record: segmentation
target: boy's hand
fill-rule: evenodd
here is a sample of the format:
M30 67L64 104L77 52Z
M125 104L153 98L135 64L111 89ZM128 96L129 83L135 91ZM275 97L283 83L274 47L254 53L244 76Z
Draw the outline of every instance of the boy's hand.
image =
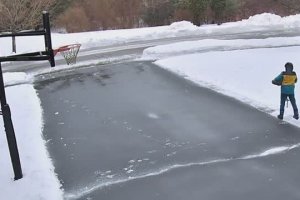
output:
M274 79L273 81L272 79L272 84L279 86L281 86L281 83L277 81Z

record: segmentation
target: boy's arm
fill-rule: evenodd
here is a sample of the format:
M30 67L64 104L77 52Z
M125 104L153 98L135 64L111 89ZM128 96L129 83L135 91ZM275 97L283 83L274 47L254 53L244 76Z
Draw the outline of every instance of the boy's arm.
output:
M283 76L281 72L274 80L277 81L282 81L283 80Z
M272 83L276 85L281 85L282 81L283 81L283 77L282 72L281 74L276 77L276 78L272 80Z

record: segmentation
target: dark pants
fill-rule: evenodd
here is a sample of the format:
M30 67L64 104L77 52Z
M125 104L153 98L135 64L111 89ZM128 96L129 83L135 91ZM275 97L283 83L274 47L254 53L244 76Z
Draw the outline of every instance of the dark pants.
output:
M294 115L298 116L298 109L296 104L295 95L293 94L283 94L282 92L281 96L280 111L280 115L283 115L284 113L285 101L286 103L287 97L288 97L292 105L294 111Z

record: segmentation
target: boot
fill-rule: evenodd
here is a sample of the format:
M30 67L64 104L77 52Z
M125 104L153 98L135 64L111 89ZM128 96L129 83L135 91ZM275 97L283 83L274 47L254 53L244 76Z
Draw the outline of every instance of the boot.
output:
M278 119L283 120L284 113L284 109L280 109L280 113L277 117Z
M299 115L298 112L294 112L294 114L293 118L297 120L299 119Z

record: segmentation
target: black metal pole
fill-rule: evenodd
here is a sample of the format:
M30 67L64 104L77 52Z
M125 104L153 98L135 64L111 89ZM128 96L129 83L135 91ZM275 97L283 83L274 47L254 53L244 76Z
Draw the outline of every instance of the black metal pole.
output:
M15 176L15 180L21 179L23 177L20 160L15 134L13 124L11 118L11 113L9 105L7 104L5 92L3 77L2 70L1 61L0 63L0 96L1 106L4 124L6 134L8 143L9 150L11 158L11 160Z
M49 60L51 67L53 67L55 66L54 53L52 47L51 32L50 25L50 21L49 12L45 11L43 11L43 25L45 32L45 43L46 51L49 52Z
M27 31L17 32L12 33L14 32L8 33L0 33L0 37L2 38L3 37L11 37L26 36L36 36L40 35L41 36L45 35L45 30L31 30Z

